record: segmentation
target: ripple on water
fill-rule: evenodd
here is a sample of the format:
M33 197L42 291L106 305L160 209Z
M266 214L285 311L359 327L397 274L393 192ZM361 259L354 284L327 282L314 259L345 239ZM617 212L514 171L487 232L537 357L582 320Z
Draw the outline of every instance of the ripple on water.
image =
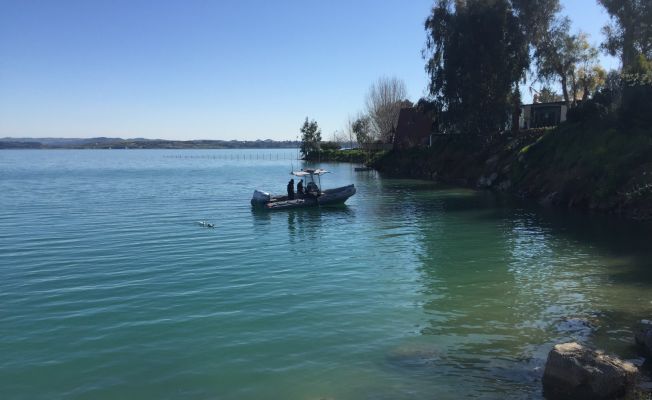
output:
M502 201L474 191L438 188L429 182L384 179L375 174L356 174L348 164L330 164L329 187L354 182L359 192L341 208L330 210L296 210L274 213L253 212L248 203L254 186L283 190L287 179L287 160L229 159L226 151L191 152L187 151L33 152L5 152L0 159L0 341L0 386L9 398L222 398L226 399L389 398L534 398L540 397L539 379L545 355L554 341L578 338L615 350L624 348L628 321L652 311L648 301L652 280L644 272L650 256L645 244L616 223L561 217ZM196 221L211 221L216 229L203 229ZM625 274L638 274L642 278L628 283Z

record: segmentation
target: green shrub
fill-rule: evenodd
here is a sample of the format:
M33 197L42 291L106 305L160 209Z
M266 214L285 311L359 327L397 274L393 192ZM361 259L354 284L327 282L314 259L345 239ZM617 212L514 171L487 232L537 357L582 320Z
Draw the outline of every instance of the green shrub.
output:
M321 152L311 152L303 159L311 161L331 161L344 162L363 163L367 161L367 153L360 149L343 150L335 149L323 149L323 147Z

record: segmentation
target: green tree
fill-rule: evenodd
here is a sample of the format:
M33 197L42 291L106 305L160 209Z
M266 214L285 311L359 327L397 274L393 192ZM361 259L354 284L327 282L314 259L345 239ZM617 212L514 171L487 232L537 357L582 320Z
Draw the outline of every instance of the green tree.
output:
M607 72L599 65L581 66L577 74L577 87L576 91L578 96L581 96L582 101L586 101L592 94L597 92L605 83L607 76Z
M639 54L630 65L628 72L621 75L622 91L622 101L620 109L620 120L631 126L638 125L648 129L652 124L652 63L644 55Z
M321 131L318 126L317 122L315 120L309 121L307 116L303 125L300 130L302 135L300 150L304 158L308 159L315 155L313 154L320 150L321 135Z
M621 92L619 108L621 121L630 124L639 123L643 126L651 124L652 106L652 0L597 0L601 5L605 7L611 18L612 23L604 27L603 31L608 38L602 47L610 54L620 56L622 63Z
M561 9L560 0L511 0L514 9L519 19L520 24L523 31L526 35L528 41L532 46L536 47L541 40L543 39L554 23L556 16Z
M436 125L438 122L438 117L440 113L439 107L438 109L439 104L431 99L427 98L420 98L417 102L414 107L421 113L428 117Z
M581 66L588 66L597 63L598 51L588 43L587 35L581 32L573 35L568 33L570 29L570 19L560 17L542 39L536 47L534 55L536 63L538 77L547 82L558 80L561 85L564 100L569 107L576 104L579 89L578 80L578 72Z
M574 104L578 99L586 100L590 94L601 84L603 83L606 73L603 68L598 65L598 57L599 53L598 49L589 44L588 39L588 35L580 32L577 36L578 61L571 73L570 77L571 83L572 97Z
M548 86L543 86L538 93L534 95L534 102L546 103L551 102L555 102L562 101L563 97L557 93L551 88Z
M521 113L522 113L521 108L522 103L521 100L521 95L519 87L515 85L511 98L512 109L511 118L511 131L514 133L518 132L521 129L519 124Z
M637 61L638 55L642 54L648 60L652 60L652 2L648 0L597 0L602 5L610 15L612 23L604 27L603 31L608 38L602 47L610 54L621 57L623 69L626 73Z
M356 137L356 141L364 148L368 148L372 141L371 134L371 122L370 117L365 115L361 115L353 122L351 128Z
M528 41L508 0L459 0L454 3L450 0L438 0L424 24L428 35L424 56L427 60L426 69L430 77L429 88L430 95L439 103L440 115L440 124L445 130L475 134L496 132L504 127L511 109L510 96L529 65Z

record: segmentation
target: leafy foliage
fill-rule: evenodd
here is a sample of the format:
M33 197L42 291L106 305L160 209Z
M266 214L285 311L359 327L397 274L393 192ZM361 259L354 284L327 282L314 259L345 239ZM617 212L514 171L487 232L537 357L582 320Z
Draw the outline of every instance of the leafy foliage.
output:
M607 37L607 41L602 45L612 56L620 55L624 72L629 72L629 68L636 62L637 55L641 54L649 60L652 59L652 2L648 0L597 0L611 16L612 23L604 27L603 31Z
M592 93L594 93L606 82L607 73L601 66L597 65L585 66L580 67L577 73L576 82L574 86L574 96L577 97L581 95L582 101L586 101Z
M429 91L441 108L440 123L445 130L471 134L492 133L504 128L510 108L509 98L515 85L522 78L529 63L527 39L508 0L472 0L453 2L449 0L438 0L424 26L428 34L424 55L427 59L426 69L430 76Z
M361 146L366 147L372 142L372 138L370 134L371 126L371 119L367 116L360 116L353 122L352 126L352 130L356 137L356 140Z
M620 118L630 126L635 126L648 127L652 126L652 63L644 59L643 55L639 55L638 62L630 69L631 73L622 75L623 89L622 104L620 112Z
M357 163L364 163L369 157L367 153L361 149L341 150L326 149L322 149L321 156L321 160L324 161L352 162Z
M560 0L512 0L512 5L519 19L522 29L526 35L529 43L533 46L537 46L549 31L555 20L557 14L561 9Z
M585 33L569 34L570 22L569 18L560 18L554 23L549 31L544 34L542 40L536 45L534 55L536 62L538 76L545 81L560 80L564 101L570 106L575 105L581 90L588 96L590 90L594 90L601 75L599 71L595 70L599 52L589 44Z
M323 151L339 150L341 148L340 147L339 143L331 141L327 141L329 142L324 142L320 143L320 149Z
M560 101L564 98L557 93L551 88L548 86L543 86L537 95L535 94L533 99L535 103L538 102L543 103L552 102L556 102Z
M318 126L317 122L315 120L309 121L307 116L301 129L302 137L300 146L300 150L304 158L310 158L312 154L320 150L321 135L321 131Z

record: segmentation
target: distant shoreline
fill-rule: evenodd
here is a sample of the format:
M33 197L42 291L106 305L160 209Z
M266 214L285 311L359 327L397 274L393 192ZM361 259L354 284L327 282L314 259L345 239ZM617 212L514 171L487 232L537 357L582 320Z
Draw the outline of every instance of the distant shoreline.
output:
M248 141L228 140L187 140L189 141L154 139L128 139L100 137L96 138L79 139L59 138L0 138L0 149L117 149L233 149L296 149L300 144L296 141L284 141L262 140Z

